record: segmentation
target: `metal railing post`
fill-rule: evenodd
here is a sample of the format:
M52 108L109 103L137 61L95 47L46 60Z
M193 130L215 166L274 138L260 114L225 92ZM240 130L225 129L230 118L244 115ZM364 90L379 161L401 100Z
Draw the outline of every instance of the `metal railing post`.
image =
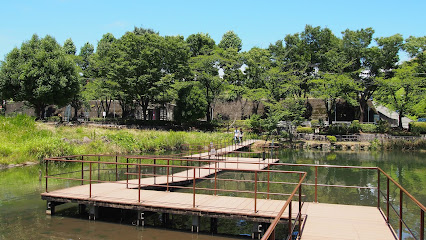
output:
M424 213L423 209L419 210L421 211L420 218L420 238L418 239L425 239L424 236L424 230L425 226L424 221Z
M167 187L166 191L169 191L169 160L167 160Z
M138 168L138 203L140 203L140 197L141 181L141 166L139 163Z
M268 180L267 178L267 199L269 199L270 185L270 165L268 162L267 169L268 171L267 176Z
M118 163L117 165L118 161L118 157L116 154L115 158L115 162L116 162L115 166L116 170L116 181L118 181Z
M91 185L92 179L92 162L90 162L89 169L89 197L90 199L92 195L91 190L92 192L92 183Z
M256 170L255 173L255 183L254 190L255 188L254 201L254 211L256 214L257 210L257 176L258 172Z
M288 207L289 207L288 223L288 227L289 235L288 239L291 239L292 233L292 202L291 200Z
M196 174L196 169L194 166L193 171L193 208L195 208L195 188L196 182L195 184Z
M156 159L154 159L153 173L154 175L154 186L156 183Z
M217 162L215 162L215 181L214 185L215 187L215 191L214 195L217 195Z
M317 187L318 181L317 183L318 177L318 168L319 167L315 166L315 202L318 202L317 192L317 188L318 186Z
M301 217L302 203L301 198L302 200L302 184L300 184L299 189L299 199L298 203L299 209L298 208L299 212L299 219L298 230L298 234L301 234ZM299 181L300 183L302 179L302 175L300 172L299 177Z
M45 172L45 182L46 194L48 191L48 162L49 162L46 158L46 162L45 169L46 167Z
M126 168L126 188L128 188L129 174L128 176L129 171L129 167L128 162L129 164L129 160L130 159L126 158L126 163L127 161Z
M388 177L387 180L387 194L386 199L387 203L386 206L387 204L386 212L386 216L387 216L386 221L389 225L390 222L389 219L390 218L389 209L390 211L389 204L390 190L389 188L390 184L389 186L390 181Z
M82 170L81 174L82 182L81 180L81 185L85 184L84 183L84 167L83 156L81 156L82 163L81 166L81 172Z
M380 171L381 170L377 169L377 175L378 173L377 177L378 179L377 190L377 208L380 209Z
M403 192L401 188L400 190L400 204L399 219L400 217L399 222L399 239L402 239L403 223Z

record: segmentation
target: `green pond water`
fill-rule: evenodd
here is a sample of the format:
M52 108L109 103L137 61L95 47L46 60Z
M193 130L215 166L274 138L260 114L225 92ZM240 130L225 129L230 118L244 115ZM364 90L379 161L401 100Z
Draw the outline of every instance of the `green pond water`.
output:
M218 219L218 234L212 235L209 231L210 219L201 219L201 234L194 234L190 232L191 224L191 217L173 215L169 224L165 228L161 223L161 216L157 213L147 217L146 227L133 227L136 216L131 211L111 210L97 221L89 221L87 214L79 214L76 206L72 204L66 204L57 207L57 215L49 216L45 214L46 202L41 200L40 193L45 191L44 180L39 181L39 172L44 170L44 165L31 166L0 170L0 239L158 239L219 239L244 238L251 233L252 226L250 222L222 219ZM281 151L277 153L281 162L292 163L345 165L356 166L377 166L381 168L397 181L421 203L426 205L426 153L418 152L332 152L310 151ZM322 184L370 187L377 187L377 171L371 170L324 168L319 168L318 175L318 183ZM373 206L377 205L377 190L373 188L344 188L318 187L318 202ZM414 233L418 236L420 221L420 211L404 196L404 219ZM308 171L307 183L314 183L314 168L306 167L297 167L281 166L274 169ZM244 181L235 185L224 182L219 182L218 188L227 189L251 189L253 185ZM49 181L49 190L57 189L79 184L74 181ZM271 186L271 192L291 192L295 185L276 184ZM399 210L399 190L391 184L390 194L394 207ZM304 201L314 201L314 186L303 186ZM251 179L250 175L229 172L220 174L220 178ZM78 169L78 166L50 166L52 174L57 167L61 171ZM272 176L272 181L293 182L298 180L298 175L283 179ZM212 181L202 181L197 183L197 187L212 186ZM391 224L397 229L396 215L391 211ZM382 191L386 191L386 183L383 175L381 185ZM263 192L267 186L263 183L259 183L258 190ZM412 239L405 228L403 235L405 239ZM259 174L259 180L265 179L265 175ZM273 196L277 199L284 199L284 196ZM218 193L222 195L230 195L230 193ZM385 209L386 205L382 203L381 208ZM281 232L286 227L281 226ZM266 197L259 194L259 198Z

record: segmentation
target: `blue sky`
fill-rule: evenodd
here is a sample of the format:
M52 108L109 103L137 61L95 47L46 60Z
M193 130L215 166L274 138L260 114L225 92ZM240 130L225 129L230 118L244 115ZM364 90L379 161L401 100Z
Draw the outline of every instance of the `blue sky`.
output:
M276 1L227 0L205 1L201 0L161 1L132 1L59 0L49 0L27 1L15 0L2 2L0 12L0 59L4 60L5 55L15 47L20 47L21 43L28 40L35 33L43 37L48 34L54 37L61 45L68 37L72 38L78 49L87 41L96 46L98 40L108 31L118 38L135 26L154 29L162 35L181 35L186 37L191 34L201 32L208 33L218 44L225 31L232 30L237 33L243 42L243 52L255 46L265 48L287 35L303 31L305 24L330 28L340 38L342 30L349 29L354 30L362 28L372 27L375 31L375 37L384 37L399 33L405 38L411 36L426 36L426 0L409 0L403 1L383 0L331 1L324 0Z

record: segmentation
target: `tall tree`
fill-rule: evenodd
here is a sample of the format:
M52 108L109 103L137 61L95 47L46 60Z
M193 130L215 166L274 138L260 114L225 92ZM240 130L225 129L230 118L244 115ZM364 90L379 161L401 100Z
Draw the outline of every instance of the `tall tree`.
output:
M87 42L81 47L79 55L81 59L79 65L83 71L85 77L89 77L91 74L88 73L88 71L90 64L90 57L93 55L94 51L94 46L88 42Z
M414 61L418 64L417 71L417 72L422 73L426 73L426 36L421 37L417 37L411 36L405 40L404 50L408 53L411 58L414 58Z
M352 63L344 70L349 73L350 73L352 78L357 84L356 92L357 90L356 98L360 112L359 121L363 123L367 105L367 101L373 94L376 88L375 75L375 71L370 71L363 75L360 73L363 71L368 71L367 66L363 63L366 63L367 54L370 53L370 55L375 52L369 51L368 47L371 43L374 32L373 28L367 28L354 31L348 29L343 32L343 50L346 57L346 61ZM370 65L371 70L379 68Z
M111 70L108 75L110 79L117 79L120 89L126 89L130 90L130 95L134 96L142 107L144 119L147 120L147 113L148 105L159 101L158 97L167 91L174 80L182 78L188 70L187 63L189 56L189 51L182 37L164 37L149 32L139 35L132 32L129 32L124 35L116 42L114 50L114 58L111 58L112 64Z
M379 80L379 86L378 90L375 95L376 96L376 100L393 110L397 111L399 116L399 123L398 127L402 129L402 117L412 112L412 108L420 101L424 98L424 88L426 81L422 78L417 76L415 69L417 67L415 63L414 65L406 63L402 68L395 70L395 76L389 79L381 78Z
M33 107L38 118L43 118L46 106L52 104L63 106L70 102L74 96L79 90L79 85L77 73L73 60L65 54L62 48L53 37L48 35L40 39L35 33L30 40L21 44L21 49L15 48L7 55L5 61L1 63L0 80L0 90L5 98L12 98L18 101L26 101Z
M75 47L74 43L71 38L68 38L64 43L63 48L66 54L75 55L77 50L76 49L76 45Z
M194 79L200 83L205 94L205 97L207 104L205 112L207 121L210 122L212 118L212 111L213 107L212 104L217 97L223 89L225 85L225 81L219 77L219 68L218 64L220 60L220 56L217 54L213 54L211 55L200 55L196 57L192 57L190 60L190 64L193 73Z
M203 33L198 33L196 34L192 34L187 37L186 42L189 46L190 51L192 57L195 57L199 55L207 55L211 53L216 45L214 40L210 37L208 33L207 34Z
M238 36L237 34L232 31L227 31L223 36L219 44L218 43L218 47L225 49L232 48L237 49L237 51L241 51L242 47L242 41Z

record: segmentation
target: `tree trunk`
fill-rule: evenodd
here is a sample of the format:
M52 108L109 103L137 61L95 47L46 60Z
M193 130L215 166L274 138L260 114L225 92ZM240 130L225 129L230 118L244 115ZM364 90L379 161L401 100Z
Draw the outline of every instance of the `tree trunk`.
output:
M148 120L147 117L148 113L147 115L147 110L149 102L149 100L147 99L143 99L145 98L141 97L140 104L142 108L143 114L143 120Z
M359 103L360 114L359 121L361 123L365 122L364 121L365 112L366 106L366 100L361 96Z
M211 122L211 114L209 113L211 113L210 109L211 111L210 103L207 104L206 112L206 116L207 122Z
M398 127L399 129L403 129L402 123L402 119L403 115L401 110L399 113L399 120Z
M40 119L44 119L45 109L46 106L43 104L36 104L38 105L34 105L36 118L40 120Z

